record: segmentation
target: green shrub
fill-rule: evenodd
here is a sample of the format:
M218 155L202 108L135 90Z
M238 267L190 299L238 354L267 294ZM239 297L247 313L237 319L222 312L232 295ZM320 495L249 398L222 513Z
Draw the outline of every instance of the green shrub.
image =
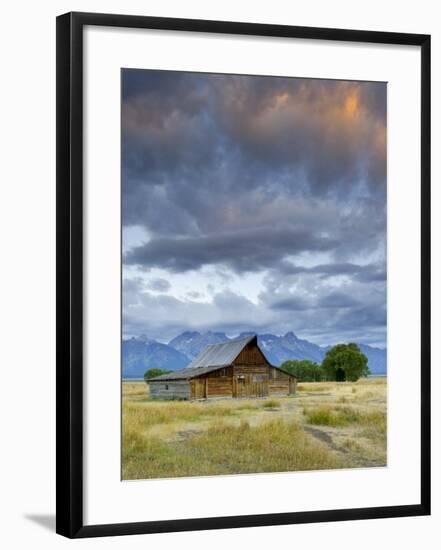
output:
M355 411L347 407L337 407L333 408L329 407L320 407L320 408L305 411L308 423L315 425L320 425L336 427L345 425L359 421L358 420L358 413Z
M361 426L366 427L367 431L384 434L386 433L386 417L385 413L379 411L364 413L350 407L337 406L333 408L329 407L320 407L312 410L304 409L304 414L309 424L336 427L357 424Z
M263 405L264 408L277 408L281 406L281 402L275 399L269 399L264 402Z
M147 383L150 379L166 374L168 374L173 371L157 368L151 368L144 372L144 379Z
M317 382L322 381L326 379L323 371L320 365L312 361L308 360L287 360L280 365L281 369L297 377L299 381L306 382Z

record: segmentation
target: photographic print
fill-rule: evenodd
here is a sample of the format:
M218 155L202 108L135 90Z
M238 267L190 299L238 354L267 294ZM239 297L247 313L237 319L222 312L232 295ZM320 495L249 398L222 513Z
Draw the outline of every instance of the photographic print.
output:
M311 79L289 77L201 73L126 68L121 70L122 328L122 480L383 467L387 465L387 84L382 82Z

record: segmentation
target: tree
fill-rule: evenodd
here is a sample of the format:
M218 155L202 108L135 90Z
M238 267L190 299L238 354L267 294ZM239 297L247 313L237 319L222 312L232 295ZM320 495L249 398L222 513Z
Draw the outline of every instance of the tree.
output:
M144 372L144 379L146 382L150 379L161 375L171 373L169 372L173 372L169 370L165 370L158 368L151 368Z
M324 379L324 374L322 369L320 365L312 361L308 360L288 360L281 364L280 368L296 376L299 381L306 382L315 382L320 381Z
M367 365L368 359L360 350L356 343L350 343L348 344L339 344L331 348L326 354L322 364L322 368L327 378L331 380L340 381L357 381L360 377L369 375L370 371Z

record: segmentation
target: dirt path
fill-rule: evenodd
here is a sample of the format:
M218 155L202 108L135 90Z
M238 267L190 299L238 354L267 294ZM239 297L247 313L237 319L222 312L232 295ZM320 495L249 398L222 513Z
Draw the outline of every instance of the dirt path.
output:
M383 462L378 460L370 459L364 456L360 456L343 447L336 444L333 440L330 434L318 428L306 425L303 426L305 431L328 446L332 450L338 453L345 455L346 459L349 459L352 463L350 467L354 468L361 467L367 468L372 467L380 467L384 466Z
M317 428L305 425L303 427L305 431L322 442L329 446L333 450L345 454L349 453L347 449L337 446L334 442L331 436L326 432Z

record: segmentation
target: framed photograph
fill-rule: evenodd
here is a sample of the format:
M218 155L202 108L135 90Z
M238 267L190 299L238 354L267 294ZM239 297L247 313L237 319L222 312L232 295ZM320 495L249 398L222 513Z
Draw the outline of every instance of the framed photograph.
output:
M57 18L57 532L70 538L424 515L430 514L430 35L84 13L68 13Z

